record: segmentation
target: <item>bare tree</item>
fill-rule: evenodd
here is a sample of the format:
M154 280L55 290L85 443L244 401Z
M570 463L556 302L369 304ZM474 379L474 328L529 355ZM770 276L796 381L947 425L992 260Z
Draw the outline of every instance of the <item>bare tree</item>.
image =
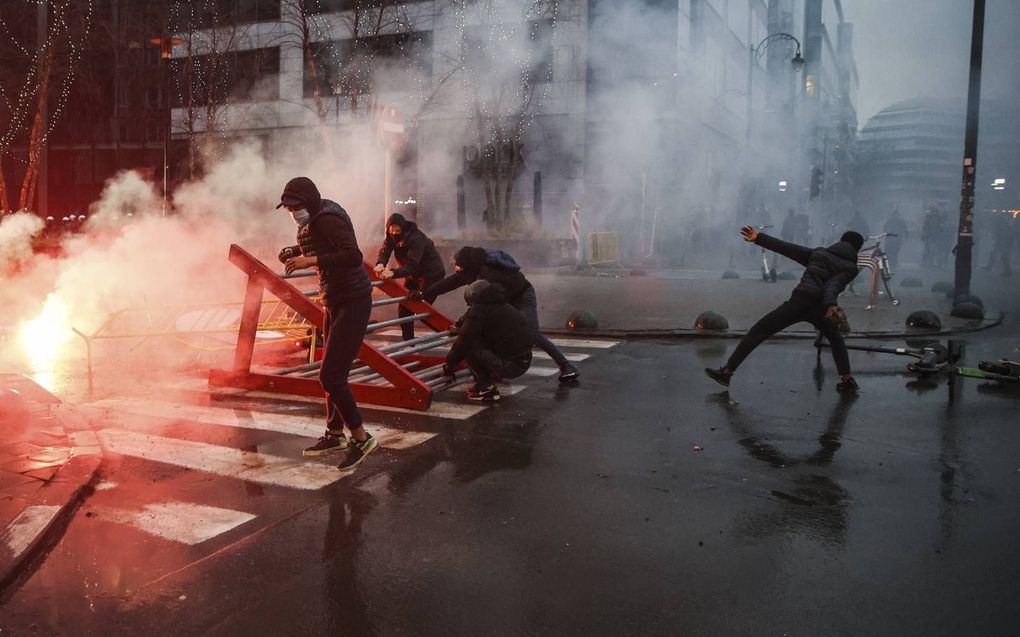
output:
M520 3L520 14L508 21L496 0L451 0L456 10L465 15L477 16L479 24L467 26L462 41L460 67L463 71L469 111L478 145L469 149L469 164L483 183L486 200L486 220L491 230L504 229L512 225L514 186L524 166L524 139L540 109L552 71L553 38L560 7L560 0L526 0Z
M5 7L5 15L15 19L9 22L0 19L0 55L5 61L0 77L0 121L6 122L6 130L0 131L0 158L13 157L18 165L25 165L16 210L29 209L35 200L42 151L54 124L62 112L70 84L74 79L83 44L90 32L93 1L75 3L70 0L52 0L45 4L27 3L23 6ZM0 164L0 214L11 211L11 193L8 185L9 181Z

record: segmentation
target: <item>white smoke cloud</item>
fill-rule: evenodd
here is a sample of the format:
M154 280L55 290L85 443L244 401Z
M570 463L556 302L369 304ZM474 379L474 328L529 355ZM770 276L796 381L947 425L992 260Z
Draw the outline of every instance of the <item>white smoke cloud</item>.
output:
M24 211L0 217L0 272L4 271L15 263L28 257L32 251L32 239L44 228L44 221L36 215Z

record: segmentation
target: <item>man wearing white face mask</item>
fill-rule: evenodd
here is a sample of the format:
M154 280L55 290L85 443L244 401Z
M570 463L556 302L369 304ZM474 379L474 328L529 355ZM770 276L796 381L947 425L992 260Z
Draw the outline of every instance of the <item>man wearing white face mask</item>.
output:
M279 256L288 274L308 267L317 269L321 299L325 312L324 331L324 349L319 378L326 395L326 431L316 444L304 450L304 456L319 456L346 449L347 455L339 465L340 469L351 469L378 447L377 442L363 427L361 415L347 381L352 362L360 348L371 312L371 286L350 218L339 204L321 197L314 183L306 177L297 177L287 182L278 207L285 207L298 225L297 240L299 245L283 249ZM344 435L344 426L352 433L350 442Z

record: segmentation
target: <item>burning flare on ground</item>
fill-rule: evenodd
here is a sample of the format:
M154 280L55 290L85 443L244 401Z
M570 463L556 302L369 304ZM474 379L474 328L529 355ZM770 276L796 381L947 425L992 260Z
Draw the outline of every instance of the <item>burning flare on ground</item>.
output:
M35 318L21 324L18 335L20 344L35 380L47 388L52 390L52 375L64 346L73 338L69 320L69 307L55 294L51 293L46 297L42 312Z

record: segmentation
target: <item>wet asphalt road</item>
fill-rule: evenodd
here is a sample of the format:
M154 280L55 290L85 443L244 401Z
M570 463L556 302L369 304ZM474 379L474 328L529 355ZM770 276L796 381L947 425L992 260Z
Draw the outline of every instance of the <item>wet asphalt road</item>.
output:
M901 371L907 359L854 352L851 359L863 390L855 400L837 395L831 358L824 354L819 374L810 342L784 341L763 346L747 362L728 393L702 376L701 367L720 365L735 341L625 341L580 363L583 379L577 387L558 387L553 377L525 379L524 390L467 421L370 411L370 420L395 428L438 434L420 445L373 455L356 474L314 491L224 477L127 456L110 455L99 484L36 574L3 605L0 627L8 634L60 634L643 635L1013 635L1020 624L1020 560L1014 547L1020 530L1020 388L1003 389L971 379L922 383ZM154 500L197 503L254 517L210 539L188 544L155 536L118 522L115 509L137 509ZM286 456L297 454L308 440L272 432L138 417L137 431ZM995 330L968 337L967 362L1019 354L1016 319ZM318 406L215 402L244 418L248 410L315 416Z

